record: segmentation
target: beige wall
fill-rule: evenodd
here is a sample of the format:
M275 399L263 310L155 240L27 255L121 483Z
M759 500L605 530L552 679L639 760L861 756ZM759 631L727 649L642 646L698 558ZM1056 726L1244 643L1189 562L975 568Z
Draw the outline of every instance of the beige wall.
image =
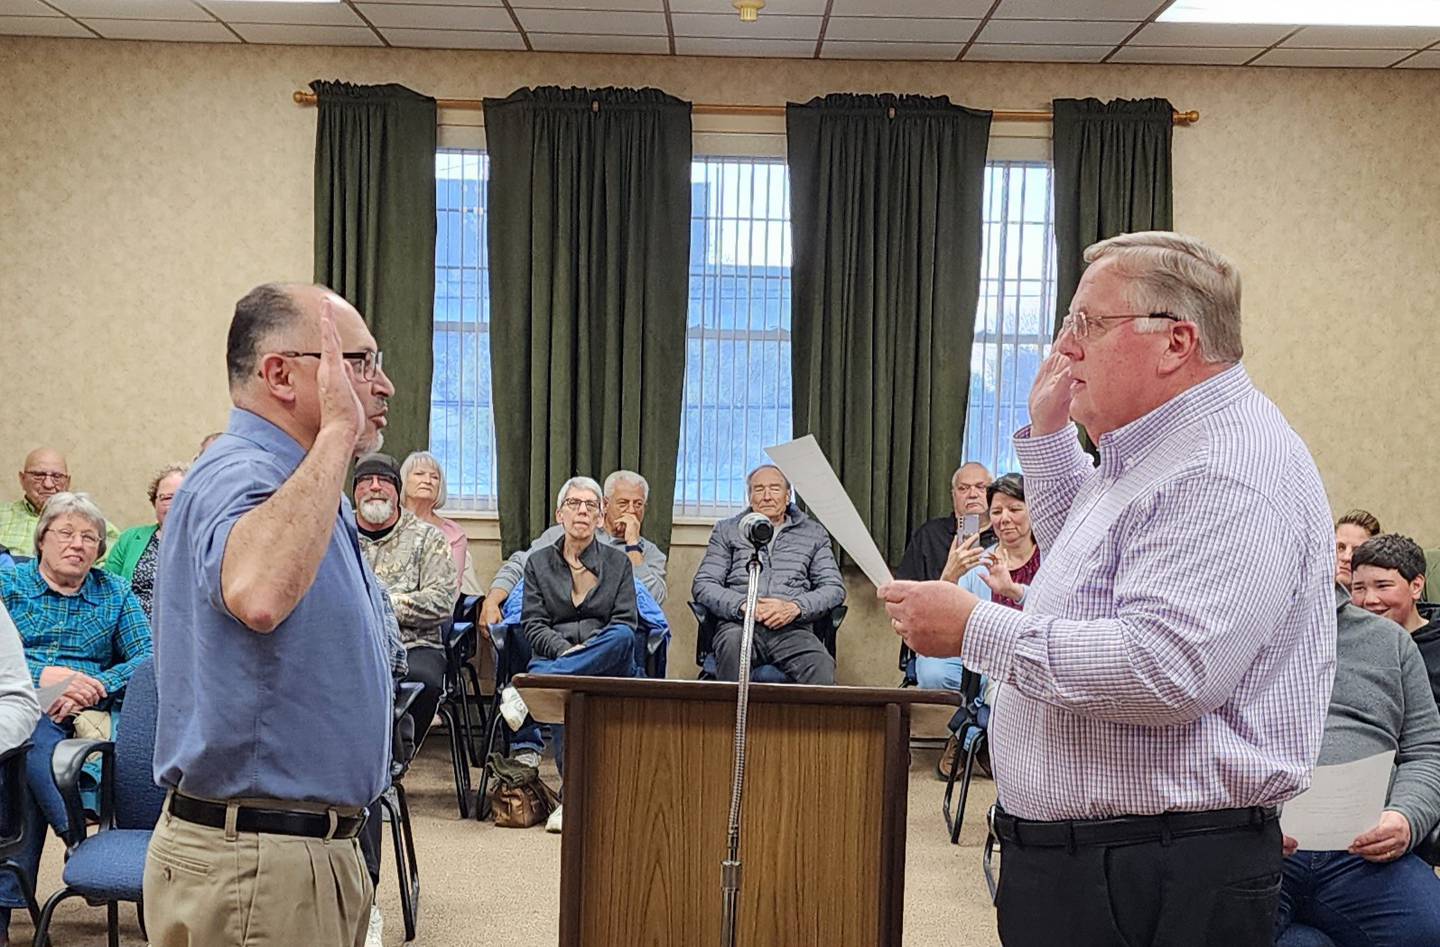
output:
M1360 504L1430 545L1440 544L1440 489L1428 437L1440 419L1432 309L1440 294L1440 131L1432 117L1440 79L1434 72L1114 66L814 62L160 44L0 38L0 374L7 388L0 420L0 470L7 485L29 446L51 443L69 452L77 488L92 490L115 521L128 526L148 516L143 491L149 472L167 460L191 456L201 435L224 425L223 340L232 302L257 281L310 278L314 111L294 106L289 95L315 77L402 83L437 96L503 95L523 85L653 85L694 101L776 103L832 91L938 92L978 107L1038 108L1055 96L1166 96L1180 108L1201 110L1201 123L1175 132L1176 225L1211 241L1238 261L1246 277L1247 366L1312 447L1337 510ZM872 594L856 583L840 656L848 680L892 681L893 642L871 607ZM679 548L673 557L672 612L681 635L674 664L684 668L690 622L680 614L699 550ZM482 572L494 569L494 543L481 543Z

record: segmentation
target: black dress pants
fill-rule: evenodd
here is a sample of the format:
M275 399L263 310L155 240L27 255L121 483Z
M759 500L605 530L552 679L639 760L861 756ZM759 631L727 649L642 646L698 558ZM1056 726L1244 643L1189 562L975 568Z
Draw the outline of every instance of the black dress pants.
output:
M1123 844L1040 847L1004 841L996 902L1000 938L1007 947L1264 947L1273 945L1282 874L1283 855L1278 820L1199 834Z
M835 661L809 625L796 623L774 631L757 623L752 644L751 668L769 664L776 667L790 679L800 684L833 685L835 681ZM739 677L740 652L744 626L738 622L720 622L713 639L717 679L724 681L737 681Z

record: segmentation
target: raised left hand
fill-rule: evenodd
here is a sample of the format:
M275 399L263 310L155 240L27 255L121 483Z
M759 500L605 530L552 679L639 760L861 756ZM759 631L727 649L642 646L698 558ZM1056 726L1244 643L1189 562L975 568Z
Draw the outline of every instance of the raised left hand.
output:
M896 631L917 654L934 657L955 657L960 655L967 623L978 599L974 594L957 585L941 581L894 581L877 588L877 595L883 601Z
M1349 852L1372 862L1383 863L1397 860L1409 851L1411 839L1411 829L1408 819L1396 810L1384 810L1376 827L1356 837L1350 845Z
M981 561L986 567L986 572L981 574L981 579L994 594L1013 600L1019 600L1021 593L1019 585L1013 580L1009 558L1003 547L997 547L994 552L986 555Z

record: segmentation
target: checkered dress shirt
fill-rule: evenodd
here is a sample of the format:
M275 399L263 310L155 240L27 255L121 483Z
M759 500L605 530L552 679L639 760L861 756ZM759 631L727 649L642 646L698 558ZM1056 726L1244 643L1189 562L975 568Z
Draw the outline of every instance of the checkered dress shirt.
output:
M1016 436L1033 527L1045 557L1020 612L982 601L971 615L962 660L1002 682L989 727L999 800L1010 814L1035 820L1087 819L1275 804L1306 789L1321 740L1334 673L1336 642L1333 539L1327 499L1309 450L1238 364L1099 440L1101 464L1093 468L1071 428L1043 437Z

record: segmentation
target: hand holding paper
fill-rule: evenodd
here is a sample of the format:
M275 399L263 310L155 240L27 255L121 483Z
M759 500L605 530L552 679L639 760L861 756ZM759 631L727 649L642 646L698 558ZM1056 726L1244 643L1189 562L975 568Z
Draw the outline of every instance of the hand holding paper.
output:
M1281 815L1282 832L1296 840L1299 849L1310 851L1349 851L1352 845L1380 823L1389 787L1395 753L1390 751L1356 761L1315 767L1310 788L1284 805Z

